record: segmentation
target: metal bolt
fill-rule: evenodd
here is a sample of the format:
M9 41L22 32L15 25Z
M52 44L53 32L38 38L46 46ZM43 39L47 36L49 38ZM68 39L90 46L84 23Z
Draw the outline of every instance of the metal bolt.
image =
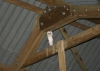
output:
M65 15L65 12L62 12L62 15Z
M99 9L98 10L99 12Z
M56 6L53 7L56 8Z
M75 10L74 11L75 13Z
M51 11L50 7L48 10Z
M20 64L18 63L17 61L16 65Z
M41 24L41 26L43 26L43 22L39 24Z
M43 12L46 13L46 10Z
M86 10L87 12L87 9Z
M67 10L68 10L68 9L67 8Z
M49 18L50 20L50 17Z

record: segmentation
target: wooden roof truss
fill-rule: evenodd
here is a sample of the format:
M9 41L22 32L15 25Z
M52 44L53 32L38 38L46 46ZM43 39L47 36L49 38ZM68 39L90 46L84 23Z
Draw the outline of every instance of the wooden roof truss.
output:
M100 5L96 5L82 6L78 6L69 4L64 2L65 1L59 0L37 0L48 5L44 10L40 8L27 3L20 0L4 0L10 3L14 4L32 11L37 13L36 19L36 23L32 32L26 43L18 56L12 66L9 66L0 64L0 70L5 71L27 71L24 68L28 66L38 62L42 60L58 53L59 62L60 70L61 71L66 71L67 68L64 66L66 66L65 61L65 55L64 50L72 49L71 50L72 52L79 65L82 70L83 71L88 71L88 70L85 65L81 57L78 52L74 46L79 45L79 44L89 40L100 35L100 24L99 26L100 21L98 20L100 17ZM35 53L37 48L41 42L47 31L51 30L53 31L57 29L59 28L62 34L65 39L65 40L58 41L56 45L47 48L39 52ZM69 24L71 25L79 28L85 31L76 35L72 37L69 37L69 34L68 36L67 32L64 27L61 27L67 24ZM93 27L92 28L85 25L79 23L74 21L78 20L79 19L86 19L95 23L98 24L97 26ZM96 20L93 20L94 19Z

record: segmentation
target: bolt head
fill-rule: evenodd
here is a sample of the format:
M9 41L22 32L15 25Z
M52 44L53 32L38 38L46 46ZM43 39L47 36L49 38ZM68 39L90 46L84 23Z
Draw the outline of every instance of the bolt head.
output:
M62 15L65 15L65 12L62 12Z

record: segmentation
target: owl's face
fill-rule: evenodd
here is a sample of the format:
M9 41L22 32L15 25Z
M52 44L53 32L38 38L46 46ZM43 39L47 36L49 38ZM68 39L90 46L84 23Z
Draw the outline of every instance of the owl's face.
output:
M48 31L47 34L47 36L52 36L52 34L53 36L52 31Z

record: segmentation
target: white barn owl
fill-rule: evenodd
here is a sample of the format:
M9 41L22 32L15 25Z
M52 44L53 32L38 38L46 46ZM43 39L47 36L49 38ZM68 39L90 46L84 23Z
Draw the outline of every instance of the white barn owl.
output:
M48 42L50 46L53 46L53 35L52 31L48 31L47 34Z

